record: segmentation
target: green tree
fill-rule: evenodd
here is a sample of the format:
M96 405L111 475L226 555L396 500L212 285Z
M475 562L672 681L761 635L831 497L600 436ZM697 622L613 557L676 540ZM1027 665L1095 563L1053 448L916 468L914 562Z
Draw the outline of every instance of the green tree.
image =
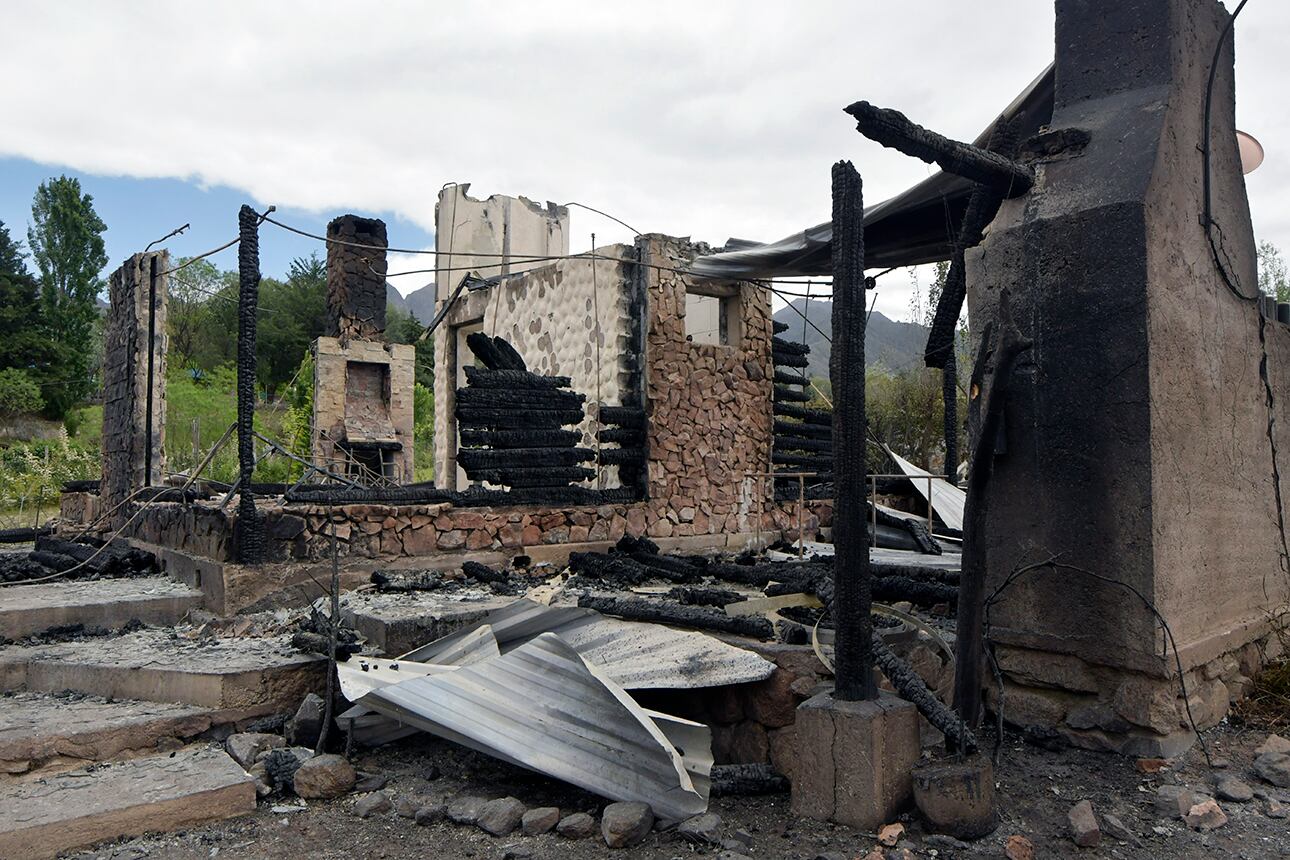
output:
M273 399L281 385L289 381L295 373L311 343L326 330L326 263L315 254L291 261L286 282L265 278L260 285L257 343L257 376L269 399Z
M107 262L102 234L107 227L94 210L92 196L83 193L78 179L61 176L42 183L36 191L32 206L32 224L28 230L28 243L40 277L40 306L45 334L56 346L56 359L40 381L50 417L61 418L93 389L95 326L98 317L96 299L102 288L100 273Z
M21 244L12 239L4 224L0 221L0 368L16 368L30 372L37 384L56 355L56 350L43 331L39 298L39 285L27 268Z
M219 326L210 324L212 306L226 300L217 295L224 285L224 275L208 260L192 261L188 258L180 258L175 265L178 269L170 279L167 312L167 331L169 340L170 364L175 367L189 369L199 366L198 361L208 340L226 337L228 332L221 331ZM228 358L221 354L220 359Z
M1275 298L1279 303L1290 302L1290 275L1287 271L1287 266L1278 248L1266 240L1259 243L1257 247L1258 277L1259 287L1262 293Z
M425 330L425 326L415 315L390 305L387 309L387 318L385 335L387 342L414 345L415 351L415 382L433 391L433 341L429 338L422 340L421 335Z

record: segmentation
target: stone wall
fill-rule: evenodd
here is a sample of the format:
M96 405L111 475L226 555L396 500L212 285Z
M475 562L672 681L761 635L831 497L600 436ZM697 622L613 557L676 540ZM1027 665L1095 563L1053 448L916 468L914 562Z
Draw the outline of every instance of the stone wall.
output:
M674 270L686 268L696 251L683 240L654 235L640 239L648 300L645 366L648 442L648 495L659 515L647 532L654 537L747 531L769 504L770 484L751 475L769 470L772 439L772 410L771 315L768 291L754 283L737 283L739 331L730 346L688 342L685 325L687 277Z
M1001 289L1007 287L1012 318L1035 345L1016 366L1005 414L1007 449L996 460L986 532L990 592L1015 569L1055 555L1067 568L1035 572L1016 581L992 608L992 631L1009 686L1004 711L1010 720L1054 730L1075 743L1139 753L1174 752L1189 744L1172 649L1148 601L1171 625L1197 722L1211 726L1247 685L1273 609L1290 599L1290 582L1282 568L1265 389L1259 371L1266 339L1270 385L1279 393L1290 378L1290 330L1270 321L1261 336L1258 310L1226 287L1201 223L1201 111L1210 57L1228 15L1214 0L1164 0L1112 5L1094 17L1079 0L1057 3L1057 88L1051 141L1063 140L1036 163L1037 181L1030 194L1007 202L968 265L970 314L975 332L998 313ZM1234 133L1234 86L1230 42L1214 86L1213 212L1229 277L1249 296L1256 290L1254 244ZM1281 459L1290 456L1287 404L1277 395L1276 439Z
M169 255L165 250L146 254L135 254L113 273L109 281L109 305L104 334L104 400L102 438L101 510L111 509L137 489L159 481L164 472L166 337ZM152 310L152 366L151 451L148 442L148 407L150 306ZM112 516L113 522L121 522L124 512ZM145 470L150 462L151 475Z

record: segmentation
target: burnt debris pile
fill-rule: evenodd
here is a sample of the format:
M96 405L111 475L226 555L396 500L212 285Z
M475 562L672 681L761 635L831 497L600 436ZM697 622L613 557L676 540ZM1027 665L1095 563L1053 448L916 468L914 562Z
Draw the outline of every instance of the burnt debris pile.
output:
M40 534L36 539L34 551L26 552L8 552L0 554L0 581L13 582L56 576L61 579L91 579L119 578L155 575L158 571L156 559L151 553L132 547L124 541L116 540L105 545L102 541L86 537L81 541L66 540Z
M811 473L805 480L807 498L826 498L830 496L833 465L832 444L832 415L828 411L810 408L806 405L813 399L809 391L810 380L806 373L810 348L804 343L791 342L778 336L788 331L788 324L775 322L772 343L772 358L774 365L774 387L773 396L774 432L772 460L775 471ZM777 499L796 498L800 491L798 478L780 478L775 481L775 495Z

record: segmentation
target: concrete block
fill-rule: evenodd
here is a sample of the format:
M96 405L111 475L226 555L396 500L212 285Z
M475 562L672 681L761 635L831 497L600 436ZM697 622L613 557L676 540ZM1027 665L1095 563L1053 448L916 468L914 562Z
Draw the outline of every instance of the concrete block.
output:
M799 759L791 794L791 810L794 815L835 822L871 832L890 820L909 803L913 793L912 769L920 757L917 710L913 704L885 692L872 701L845 702L835 700L831 693L822 693L804 702L797 710L796 743Z
M111 839L151 832L176 830L253 812L256 804L255 781L222 751L208 748L190 748L177 752L99 766L91 771L77 771L17 785L0 791L0 808L7 810L0 823L0 856L44 860L62 852Z

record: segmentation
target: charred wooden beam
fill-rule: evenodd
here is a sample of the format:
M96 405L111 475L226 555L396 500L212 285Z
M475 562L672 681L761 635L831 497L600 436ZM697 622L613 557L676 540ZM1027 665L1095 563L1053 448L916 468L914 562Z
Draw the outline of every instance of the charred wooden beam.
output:
M750 796L788 793L790 784L786 777L775 772L769 764L749 764L713 765L710 774L710 797Z
M798 436L777 435L773 437L775 450L796 451L813 451L829 453L833 450L831 440Z
M874 634L871 639L871 648L876 664L901 696L915 705L920 713L949 739L953 739L964 752L971 751L977 748L978 743L972 731L954 711L939 700L927 687L919 675L887 646L878 635Z
M242 564L258 564L265 559L265 532L263 519L258 512L251 487L255 461L253 429L256 396L257 334L258 291L261 279L258 245L259 216L250 206L244 205L239 210L239 244L238 248L239 280L237 347L236 369L237 429L240 492L236 527L234 531L235 556Z
M484 564L472 560L468 560L462 563L462 572L469 579L483 583L505 583L508 579L508 573L504 570L496 570Z
M581 409L586 399L585 395L569 390L529 390L519 389L511 390L495 388L475 388L468 386L457 389L457 404L464 406L475 406L487 408L532 409L558 410L569 409Z
M679 586L669 590L666 596L670 599L686 605L722 607L728 604L744 600L745 596L737 592L726 589Z
M669 624L726 633L759 639L769 639L774 637L773 626L769 619L759 616L731 616L709 608L684 605L662 601L595 595L583 595L577 603L580 607L593 609L601 613L631 620Z
M802 374L789 373L787 371L775 370L773 378L774 383L778 385L803 386L808 386L810 382L809 378Z
M527 429L493 430L470 428L462 428L460 432L461 444L468 446L486 446L499 449L509 449L522 448L543 449L564 448L574 446L581 441L582 435L579 431L558 429L535 430Z
M793 436L797 435L829 440L832 436L832 429L831 424L781 421L777 419L773 425L773 432L777 435Z
M645 413L643 409L631 407L617 406L601 406L599 410L599 420L602 425L615 425L628 428L643 428L645 424Z
M773 333L777 335L787 332L790 328L789 324L778 321L773 321Z
M784 354L797 355L808 355L810 351L810 347L805 343L787 340L777 337L772 337L772 352L777 351Z
M1034 173L1028 166L976 146L952 140L913 123L899 111L877 107L865 101L857 101L843 110L857 120L857 131L878 143L929 163L935 163L945 171L999 189L1008 199L1028 192L1034 183Z
M646 461L646 452L641 448L619 448L615 449L602 449L599 454L599 460L601 464L608 465L641 464Z
M831 415L836 463L834 471L834 592L836 698L840 701L870 700L879 695L873 676L872 632L866 483L865 338L866 317L862 180L850 162L840 161L832 168L832 254L833 288L830 379L835 406Z
M808 424L823 425L833 425L831 432L836 439L838 431L833 418L834 412L807 408L785 403L773 403L773 414L778 416L798 419Z
M603 428L597 432L597 441L628 446L635 446L644 444L644 432L637 428L615 427Z
M467 427L511 429L555 430L565 426L580 423L584 412L580 409L561 409L557 410L535 409L522 409L470 406L459 404L455 408L455 414L460 425Z
M468 477L472 480L518 488L561 487L580 481L592 480L596 474L593 469L571 466L534 466L527 468L492 469L483 468L465 469Z
M806 391L801 391L777 385L773 389L773 396L775 401L780 402L799 402L804 403L809 402L813 399L813 395Z
M510 344L500 337L491 337L482 332L475 332L467 336L466 341L468 347L477 358L490 370L511 370L526 371L527 367L522 359Z
M945 478L952 484L957 485L958 447L959 424L958 413L957 362L952 348L942 369L943 428L945 451Z
M586 448L568 447L566 448L531 448L459 449L457 457L458 464L464 469L494 469L529 468L538 462L546 466L571 466L595 460L595 452Z
M809 364L809 357L800 354L783 352L777 349L772 349L772 361L775 366L783 366L801 368L806 368Z
M480 388L496 388L512 390L526 389L543 390L569 388L573 385L571 378L566 376L544 376L527 371L511 370L494 370L466 365L464 370L468 385Z

